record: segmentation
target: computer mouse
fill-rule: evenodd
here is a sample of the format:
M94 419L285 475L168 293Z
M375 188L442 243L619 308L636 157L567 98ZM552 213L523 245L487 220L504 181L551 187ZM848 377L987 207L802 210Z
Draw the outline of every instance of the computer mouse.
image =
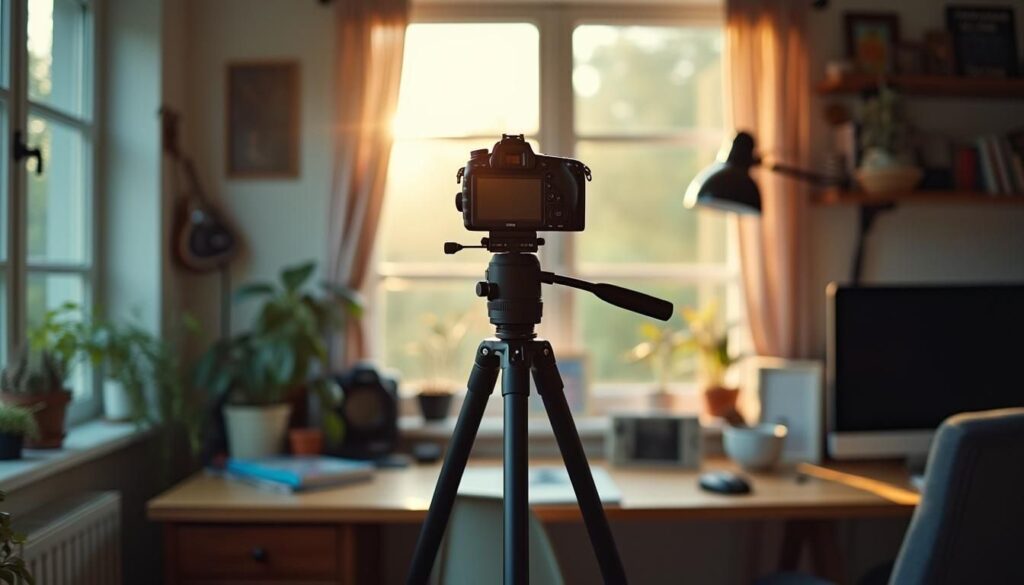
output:
M714 471L702 474L699 479L699 484L702 489L707 491L721 494L734 495L745 494L750 493L751 489L749 481L740 474L728 471Z

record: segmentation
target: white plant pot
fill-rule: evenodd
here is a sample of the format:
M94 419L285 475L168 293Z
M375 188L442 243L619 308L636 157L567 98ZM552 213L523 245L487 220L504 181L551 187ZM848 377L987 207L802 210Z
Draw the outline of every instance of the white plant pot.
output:
M226 405L224 411L230 457L237 459L252 459L279 455L283 452L288 422L291 412L291 404L284 403L266 406Z
M132 407L130 399L122 384L114 380L104 380L103 387L103 396L104 418L110 421L126 421L131 419L132 413Z

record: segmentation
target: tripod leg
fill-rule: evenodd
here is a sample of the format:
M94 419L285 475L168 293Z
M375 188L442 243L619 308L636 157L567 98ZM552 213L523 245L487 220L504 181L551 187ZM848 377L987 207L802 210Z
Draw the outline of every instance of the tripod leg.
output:
M487 401L495 386L499 369L499 360L488 342L482 342L477 351L475 362L468 381L468 391L455 428L416 547L407 582L410 585L420 585L428 582L450 515L461 479L481 421Z
M504 403L504 523L503 553L504 585L526 585L529 580L529 540L528 531L529 513L528 490L528 430L527 426L530 368L524 343L509 343L502 376L502 391Z
M533 375L538 391L542 399L578 501L594 552L597 558L605 584L623 584L627 582L624 569L607 520L576 428L563 390L564 386L558 371L552 349L547 342L540 342L533 361Z

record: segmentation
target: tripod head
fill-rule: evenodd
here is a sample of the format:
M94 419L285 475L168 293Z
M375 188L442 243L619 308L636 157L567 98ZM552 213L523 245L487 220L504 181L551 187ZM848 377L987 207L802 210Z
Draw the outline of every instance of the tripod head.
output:
M480 246L466 246L451 242L445 243L445 254L453 254L468 248L482 248L494 253L486 271L484 280L476 284L476 295L487 299L489 321L496 326L496 334L499 339L532 338L536 336L533 328L542 321L543 305L540 284L557 284L591 292L604 301L627 310L664 321L668 320L673 312L673 305L667 301L633 290L605 283L594 283L541 270L539 261L535 253L544 242L535 232L492 232L489 237L482 238Z

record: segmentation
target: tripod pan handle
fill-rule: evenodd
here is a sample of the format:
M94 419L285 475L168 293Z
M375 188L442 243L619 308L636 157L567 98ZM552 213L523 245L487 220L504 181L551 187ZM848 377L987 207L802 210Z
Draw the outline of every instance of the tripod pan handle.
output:
M674 308L672 304L664 300L636 291L614 285L603 283L596 283L591 290L599 298L609 303L628 310L667 322L672 315Z

